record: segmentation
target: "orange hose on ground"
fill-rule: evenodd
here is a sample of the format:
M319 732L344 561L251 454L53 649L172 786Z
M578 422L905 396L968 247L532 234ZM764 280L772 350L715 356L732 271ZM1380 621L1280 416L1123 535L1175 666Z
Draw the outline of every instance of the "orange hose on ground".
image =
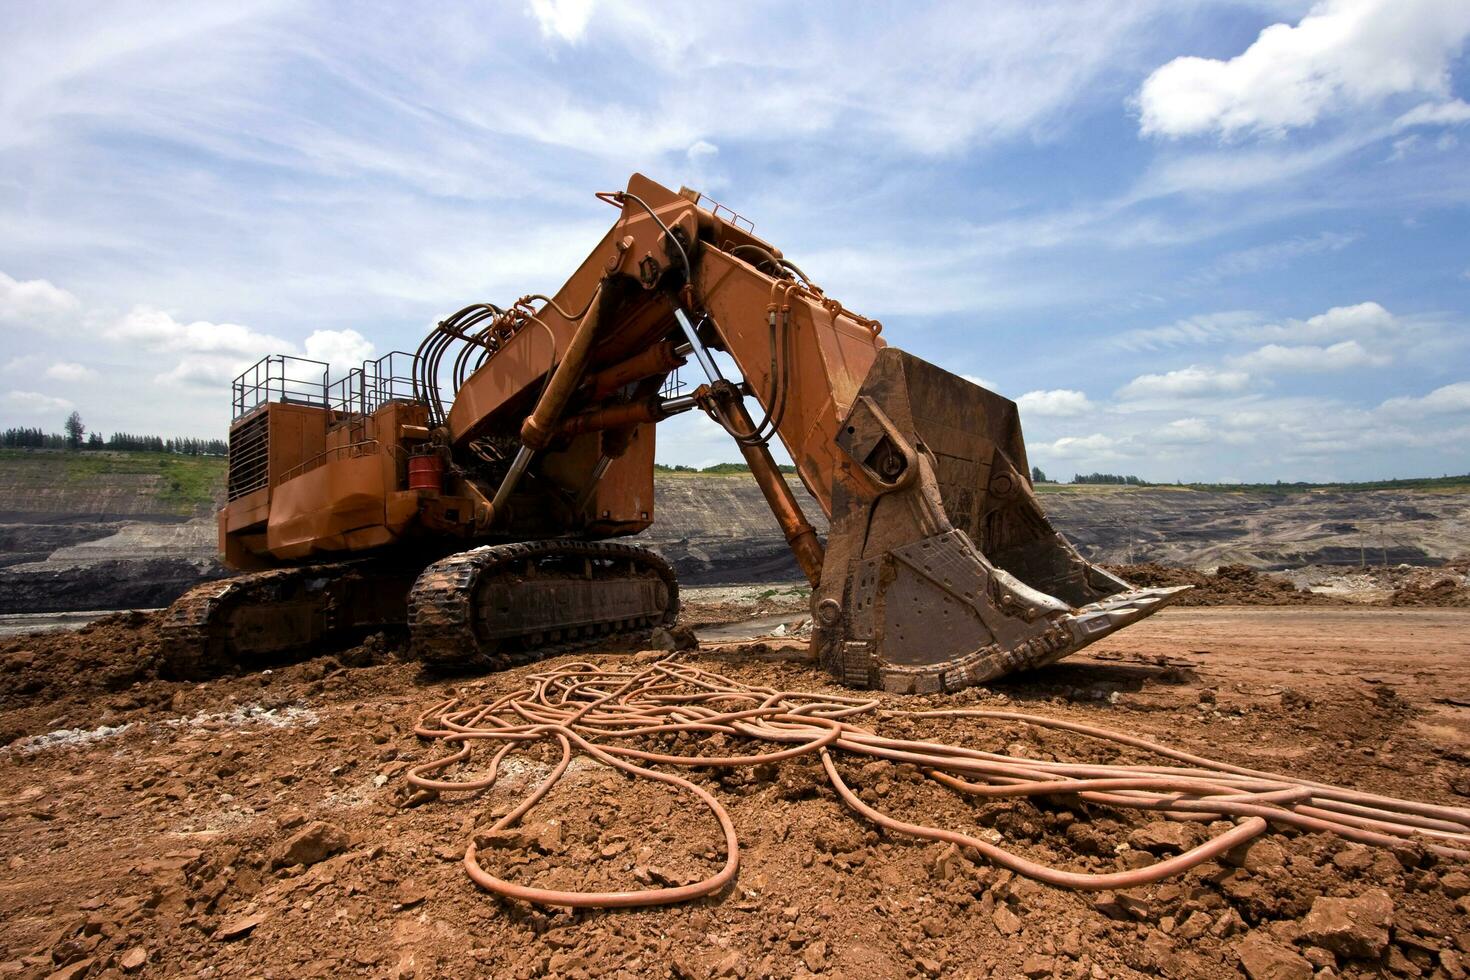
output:
M721 870L697 882L676 887L606 892L579 892L515 884L484 869L475 842L468 845L463 864L475 884L502 897L551 906L605 908L669 904L719 892L736 877L740 844L728 812L708 790L654 765L717 769L765 765L815 753L836 795L856 814L891 832L968 847L993 864L1059 887L1089 890L1134 887L1178 875L1266 832L1271 824L1288 825L1383 847L1412 841L1441 856L1470 859L1470 810L1382 796L1223 763L1096 726L1026 714L988 710L880 711L878 699L757 687L668 658L637 671L605 669L583 661L531 675L531 685L483 704L460 705L459 699L445 700L419 714L415 733L455 749L408 770L407 783L429 793L484 791L494 786L504 758L516 748L555 741L561 757L547 776L490 831L512 828L552 791L578 753L636 778L653 780L694 796L712 813L723 837L725 856ZM1139 869L1098 873L1076 872L1040 864L968 833L906 822L869 806L846 784L834 758L840 754L913 766L948 789L980 798L1067 797L1110 807L1154 811L1179 820L1234 819L1236 825L1194 848ZM935 742L888 738L846 720L865 716L1009 721L1078 734L1162 756L1188 767L1054 762L1004 755ZM781 747L749 754L687 755L617 742L690 735L723 735L756 747L772 743ZM488 777L448 780L440 774L472 760L477 742L497 742Z

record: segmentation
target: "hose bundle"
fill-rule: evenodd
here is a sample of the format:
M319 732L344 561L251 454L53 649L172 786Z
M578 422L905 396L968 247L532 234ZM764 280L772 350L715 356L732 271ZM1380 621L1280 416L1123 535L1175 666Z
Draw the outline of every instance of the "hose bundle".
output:
M995 865L1055 886L1085 890L1130 888L1178 875L1266 832L1271 824L1327 833L1378 847L1401 845L1410 839L1439 856L1470 859L1470 810L1397 799L1222 763L1099 727L1014 712L974 709L881 712L878 700L750 686L669 658L637 670L614 670L579 661L528 676L530 686L485 703L446 700L421 714L414 731L455 751L409 769L408 783L429 793L482 791L492 786L508 753L538 743L555 743L561 755L549 775L490 829L494 833L514 826L550 792L579 753L636 778L653 780L692 796L712 813L724 839L724 863L718 872L693 884L633 891L577 892L520 885L484 870L471 843L463 862L474 882L498 896L551 906L608 908L669 904L717 892L736 876L740 848L730 815L709 791L676 773L683 768L717 769L762 765L806 755L816 755L834 792L851 810L888 831L970 848ZM1234 820L1236 825L1187 851L1139 869L1101 873L1076 872L1041 864L971 834L902 821L863 802L842 777L837 758L858 758L912 765L950 790L983 798L1066 797L1119 808L1154 811L1176 820ZM939 743L884 737L857 721L896 718L960 718L1021 723L1144 750L1173 764L1085 764L1029 759ZM681 733L741 740L753 749L752 754L685 755L654 751L648 740ZM489 776L468 780L443 778L444 771L468 762L483 742L493 748Z
M415 353L413 371L414 397L429 404L432 425L442 425L447 415L439 385L443 360L449 350L457 343L462 344L452 364L451 377L454 392L458 390L468 373L485 360L515 329L505 310L491 303L476 303L462 309L441 321L426 335Z

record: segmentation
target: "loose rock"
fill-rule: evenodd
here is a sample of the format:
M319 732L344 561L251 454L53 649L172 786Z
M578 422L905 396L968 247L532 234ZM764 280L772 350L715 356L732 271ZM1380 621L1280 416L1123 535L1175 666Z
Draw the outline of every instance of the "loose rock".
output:
M1301 926L1300 941L1323 947L1345 957L1365 959L1379 957L1387 946L1394 909L1393 901L1381 890L1375 890L1354 898L1321 897L1315 900Z
M1312 965L1307 959L1288 948L1273 942L1259 933L1253 932L1239 943L1236 949L1243 969L1250 980L1310 980L1314 974Z
M249 934L269 917L268 913L263 912L250 915L242 916L228 920L215 931L214 938L221 941L230 941L244 937Z
M286 841L273 853L273 866L286 867L297 865L312 865L346 849L351 843L350 838L342 829L324 821L317 821L309 824Z

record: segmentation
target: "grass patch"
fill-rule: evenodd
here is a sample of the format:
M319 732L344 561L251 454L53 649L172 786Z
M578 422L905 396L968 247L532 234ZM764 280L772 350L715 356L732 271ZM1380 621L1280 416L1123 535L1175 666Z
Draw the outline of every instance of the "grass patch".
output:
M223 457L188 456L151 452L70 451L3 449L0 453L0 482L19 487L49 486L78 491L107 488L110 481L156 499L165 510L182 515L211 511L225 481L227 463Z
M756 596L757 601L764 601L779 596L809 597L811 593L811 587L798 585L782 589L774 588L766 589Z

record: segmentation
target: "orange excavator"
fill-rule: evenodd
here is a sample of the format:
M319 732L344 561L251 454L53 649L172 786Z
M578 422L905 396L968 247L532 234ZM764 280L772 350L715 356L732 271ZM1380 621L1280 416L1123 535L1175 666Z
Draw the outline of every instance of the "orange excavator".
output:
M1052 662L1161 608L1176 590L1135 588L1085 560L1047 521L1032 486L1015 403L885 343L879 323L845 308L734 212L686 188L677 193L635 174L624 191L596 195L619 211L613 225L555 296L527 295L509 306L475 303L441 321L414 353L395 352L333 380L326 365L288 357L267 357L234 382L227 505L217 517L224 560L244 574L197 587L176 601L164 617L168 661L177 676L244 667L292 651L406 623L415 655L432 665L495 668L675 621L680 603L671 566L649 550L619 542L654 522L655 426L682 411L704 411L737 445L812 587L813 654L841 683L904 693L950 690ZM831 520L827 541L819 540L770 451L773 438L786 447L799 479ZM680 381L681 368L699 374L691 391Z

